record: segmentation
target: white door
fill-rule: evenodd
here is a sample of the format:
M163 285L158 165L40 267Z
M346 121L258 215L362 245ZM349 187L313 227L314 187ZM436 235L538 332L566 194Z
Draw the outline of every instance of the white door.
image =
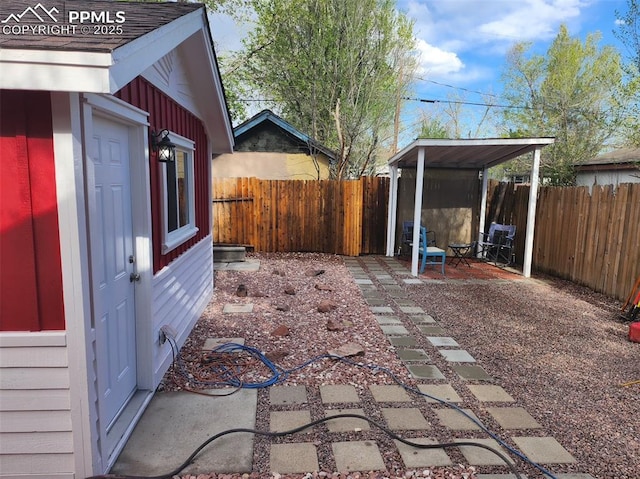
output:
M92 274L92 285L96 339L96 355L98 390L102 427L108 430L135 391L137 383L136 356L135 282L131 276L135 271L132 230L131 184L130 179L128 127L116 122L93 116L93 140L89 154L88 182L89 214L91 240Z

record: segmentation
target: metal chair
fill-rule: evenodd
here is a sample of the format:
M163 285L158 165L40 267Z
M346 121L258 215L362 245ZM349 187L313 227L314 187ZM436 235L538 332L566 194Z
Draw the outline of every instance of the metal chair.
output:
M514 245L516 229L516 225L506 225L495 223L491 223L488 233L482 233L482 239L477 243L478 249L478 257L486 261L491 262L497 265L507 266L513 263L514 249Z
M401 239L401 252L405 255L408 250L409 254L411 250L411 246L413 239L413 231L414 221L404 221ZM436 235L435 231L426 231L427 246L436 246Z

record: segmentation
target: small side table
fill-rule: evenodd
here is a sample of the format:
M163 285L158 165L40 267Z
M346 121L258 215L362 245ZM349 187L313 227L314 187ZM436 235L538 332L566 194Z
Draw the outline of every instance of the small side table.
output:
M466 264L469 268L471 266L467 259L467 255L468 255L473 246L473 243L467 243L461 244L455 243L453 244L449 244L448 246L452 251L454 255L451 260L449 264L456 267L462 262Z

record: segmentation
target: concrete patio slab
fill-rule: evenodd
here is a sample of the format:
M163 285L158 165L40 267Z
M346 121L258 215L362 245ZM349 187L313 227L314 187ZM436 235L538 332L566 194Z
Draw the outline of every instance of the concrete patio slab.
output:
M325 385L320 387L320 391L321 399L323 404L340 403L356 403L360 401L356 388L350 385Z
M269 387L270 403L273 405L280 405L303 404L307 404L307 396L306 387L301 385L289 386L276 386Z
M416 315L411 315L409 316L409 320L416 324L430 324L435 323L435 319L431 316L427 314L420 314Z
M346 472L353 471L370 471L385 470L385 465L376 442L370 441L350 441L348 442L338 442L332 444L337 470Z
M478 400L482 402L512 402L516 401L500 386L494 385L468 385L467 387Z
M359 279L357 278L354 280L356 284L363 285L373 285L373 281L370 279Z
M409 299L403 298L395 298L394 300L395 304L401 308L408 307L413 307L415 306L415 302Z
M254 259L247 259L242 262L218 262L214 263L214 270L219 271L243 271L245 272L258 271L260 267L260 260Z
M420 279L416 278L407 278L402 281L406 284L421 284L424 282Z
M272 444L270 448L270 468L273 473L303 473L319 470L318 458L316 448L312 443L294 443L292 444Z
M421 392L433 397L443 400L447 402L458 403L462 402L461 398L455 390L450 384L435 384L425 385L421 384L417 386ZM423 396L426 401L432 403L438 403L440 402L427 396Z
M338 419L326 421L325 423L330 432L350 432L362 430L367 430L371 429L369 422L363 419L353 418L336 418ZM332 417L341 414L355 414L365 416L364 410L360 408L355 408L351 409L334 409L325 411L325 417Z
M414 377L418 379L445 379L445 377L442 373L437 367L433 365L411 364L407 364L407 368Z
M309 410L300 410L298 411L272 411L270 414L270 432L281 432L291 430L312 422ZM312 428L308 428L300 432L302 433L307 432L311 432Z
M441 423L446 427L452 430L461 431L476 430L480 430L480 427L470 419L457 410L453 409L437 409L435 412ZM469 409L461 409L468 415L477 420L477 416Z
M542 427L523 407L493 407L486 409L501 427L505 429L536 429Z
M408 468L448 466L453 464L446 452L442 448L426 449L419 449L403 443L397 440L394 440L399 452L406 467ZM426 438L411 438L409 440L418 444L436 444L437 441Z
M411 398L407 392L403 387L396 385L370 385L369 389L373 396L376 402L410 402Z
M513 440L524 454L533 461L543 464L575 463L576 459L553 437L526 437L521 436L517 437L512 437Z
M385 299L381 298L378 298L368 297L364 299L368 306L383 306L387 303Z
M382 413L388 426L392 430L426 430L431 428L431 427L418 408L381 408Z
M470 464L474 466L489 465L505 465L505 462L498 456L486 449L473 446L460 446L459 448L462 453ZM463 442L471 441L475 443L479 443L490 447L497 450L506 457L509 462L513 464L513 460L509 457L507 452L493 439L474 439L454 439L454 442Z
M114 466L110 472L114 474L149 476L164 474L176 468L198 447L206 440L217 433L234 428L255 428L255 419L257 403L257 389L241 389L233 395L213 398L186 392L160 392L156 393L137 425ZM244 433L227 435L215 441L211 446L204 449L182 473L187 474L208 473L212 471L227 472L248 472L252 470L254 435ZM216 390L203 392L215 394Z

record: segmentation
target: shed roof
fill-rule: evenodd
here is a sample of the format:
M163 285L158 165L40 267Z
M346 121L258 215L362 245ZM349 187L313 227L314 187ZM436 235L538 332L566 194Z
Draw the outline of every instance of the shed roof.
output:
M640 162L640 148L621 148L599 155L596 157L578 164L577 166L580 170L580 166L603 165L634 164Z
M389 165L401 168L415 168L417 164L418 152L421 148L425 149L424 163L426 168L476 169L477 170L494 166L535 150L534 148L554 143L554 138L539 137L541 138L493 139L418 139L397 153L387 161Z
M13 49L100 52L110 52L192 11L203 8L203 4L175 2L145 3L138 2L101 0L48 0L45 4L37 2L26 2L22 0L3 0L0 10L0 21L4 27L0 36L0 48ZM70 12L85 12L94 14L93 21L87 20L81 23L77 20L70 22ZM97 25L107 27L102 29L96 29Z

